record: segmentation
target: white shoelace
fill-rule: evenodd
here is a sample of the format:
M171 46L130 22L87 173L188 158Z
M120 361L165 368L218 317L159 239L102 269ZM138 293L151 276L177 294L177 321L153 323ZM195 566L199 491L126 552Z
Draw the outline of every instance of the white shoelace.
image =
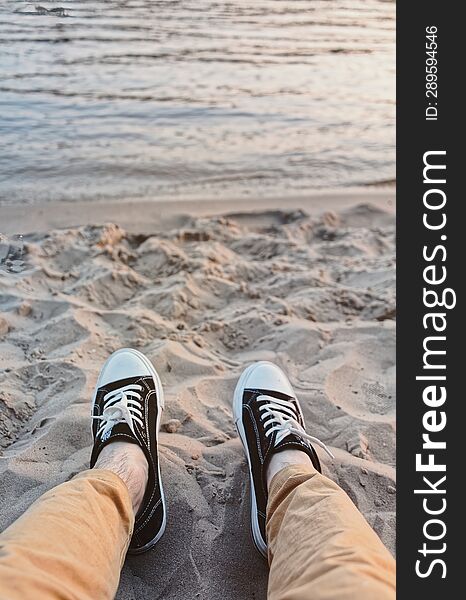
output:
M102 422L98 430L97 435L101 434L101 440L105 441L110 434L113 427L119 423L127 423L135 436L134 421L143 427L141 404L142 399L140 393L142 386L135 384L131 384L112 391L104 395L104 409L101 415L91 417Z
M263 422L266 437L268 437L275 431L277 431L275 444L277 444L290 434L294 434L314 443L320 447L333 459L335 458L332 453L322 441L306 432L297 419L296 407L289 401L280 399L267 395L258 395L257 401L267 401L267 403L260 406L258 410L262 411L261 419Z

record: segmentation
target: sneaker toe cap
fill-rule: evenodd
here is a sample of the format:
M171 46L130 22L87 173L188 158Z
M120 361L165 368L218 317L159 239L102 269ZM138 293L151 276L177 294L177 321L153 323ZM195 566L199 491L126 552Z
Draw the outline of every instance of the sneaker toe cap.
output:
M136 351L129 349L121 349L112 354L107 361L101 373L99 381L99 386L103 386L109 383L132 377L151 376L152 372L144 359Z
M250 370L244 382L244 389L250 388L269 390L274 390L292 397L296 396L286 375L279 367L272 363L263 361L256 363L250 367Z

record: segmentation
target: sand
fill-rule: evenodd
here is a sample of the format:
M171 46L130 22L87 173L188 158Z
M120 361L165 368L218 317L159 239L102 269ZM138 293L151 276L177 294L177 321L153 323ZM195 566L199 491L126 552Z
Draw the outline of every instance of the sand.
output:
M288 372L302 405L309 432L321 438L336 454L334 462L318 449L325 473L344 488L389 549L394 552L395 502L395 255L393 192L369 192L337 197L330 195L287 203L263 202L167 205L161 210L128 203L112 210L97 203L81 211L69 204L48 212L38 208L1 207L0 230L14 232L22 223L26 242L25 270L19 274L0 273L0 530L13 521L43 492L88 466L91 445L89 405L99 369L109 353L123 346L132 346L148 354L161 376L167 396L161 435L161 461L169 513L166 534L151 553L126 560L117 599L196 598L212 600L266 599L267 565L251 544L248 521L249 507L246 464L231 414L232 393L240 371L253 360L273 360Z

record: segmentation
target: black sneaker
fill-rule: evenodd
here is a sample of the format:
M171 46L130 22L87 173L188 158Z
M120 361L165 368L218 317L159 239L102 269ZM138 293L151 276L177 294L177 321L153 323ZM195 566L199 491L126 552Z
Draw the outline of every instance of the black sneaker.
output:
M141 507L136 516L133 535L128 552L137 554L150 549L163 535L166 523L166 510L161 478L158 451L158 430L164 403L161 381L150 361L141 353L132 349L121 349L112 354L103 366L96 387L92 409L94 446L92 452L90 466L94 466L100 452L105 446L117 440L138 444L143 451L149 464L148 483Z
M319 459L310 441L322 447L333 458L332 454L321 441L306 433L302 410L288 379L279 367L266 361L252 364L242 374L234 391L233 409L234 417L238 432L243 444L249 465L251 498L251 526L253 539L257 549L267 557L266 526L267 486L266 475L268 462L273 454L288 449L298 449L304 451L310 458L315 468L321 472Z

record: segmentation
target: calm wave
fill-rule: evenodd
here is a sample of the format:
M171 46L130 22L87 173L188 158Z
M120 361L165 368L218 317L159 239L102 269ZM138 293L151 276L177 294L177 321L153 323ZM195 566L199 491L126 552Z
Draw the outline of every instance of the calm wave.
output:
M154 1L76 0L72 2L44 2L41 9L25 2L0 2L0 202L39 202L51 199L94 199L98 198L259 196L298 193L314 188L368 184L394 179L395 95L394 59L395 3L377 0L266 0L217 2L206 0Z

